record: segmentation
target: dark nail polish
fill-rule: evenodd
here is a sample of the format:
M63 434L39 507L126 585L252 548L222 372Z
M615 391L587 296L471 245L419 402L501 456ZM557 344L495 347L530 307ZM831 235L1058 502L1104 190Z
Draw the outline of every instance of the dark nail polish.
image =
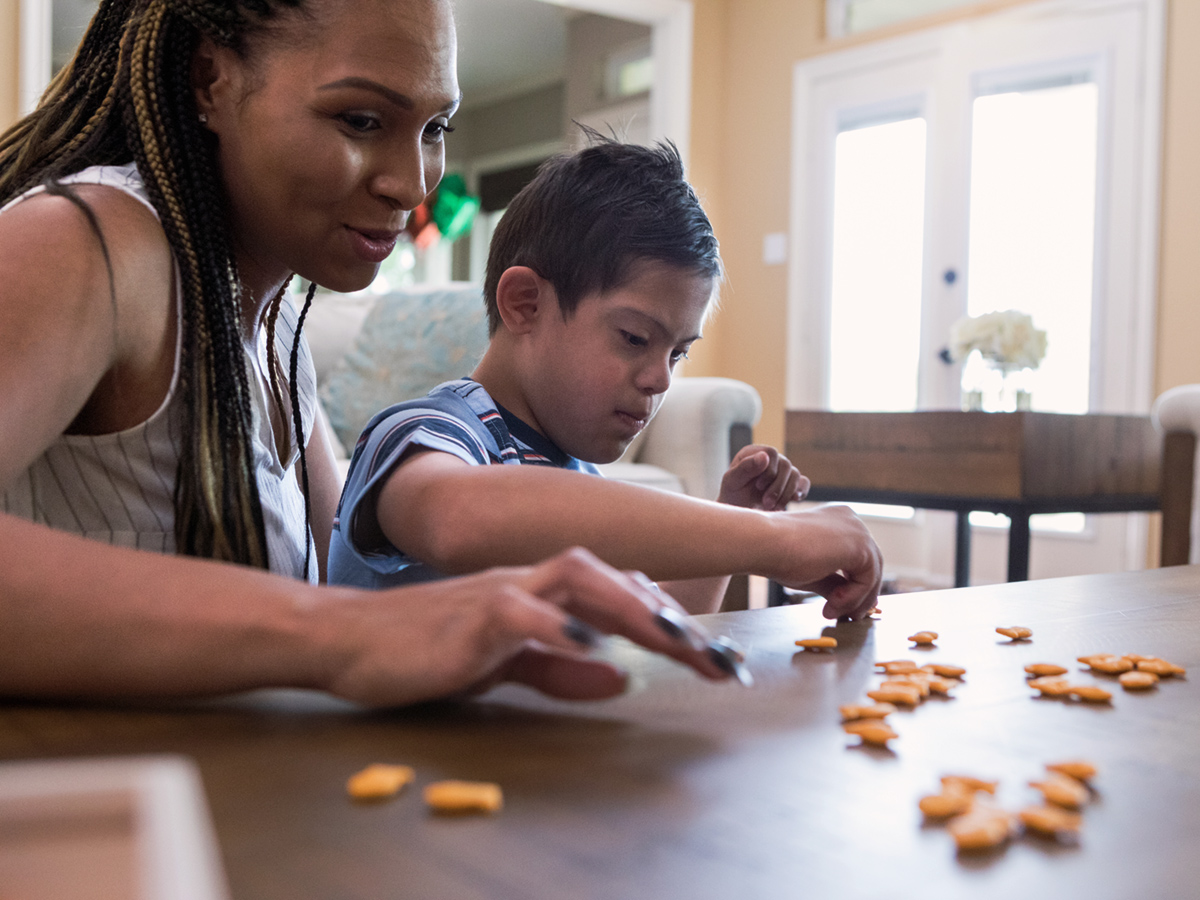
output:
M707 650L708 657L716 666L729 675L735 675L735 664L721 648L710 644Z
M731 641L723 636L712 639L708 644L707 649L708 658L721 670L734 677L742 684L747 687L753 685L753 678L744 663L744 653Z
M709 640L708 634L699 626L694 623L688 615L670 607L662 607L652 615L656 625L665 633L672 638L696 650L703 650L707 648Z
M599 640L599 633L590 626L575 617L569 617L563 626L563 632L569 639L582 646L588 648L594 648Z
M654 613L654 620L656 625L669 636L678 640L686 640L687 633L683 623L683 616L675 610L664 606Z

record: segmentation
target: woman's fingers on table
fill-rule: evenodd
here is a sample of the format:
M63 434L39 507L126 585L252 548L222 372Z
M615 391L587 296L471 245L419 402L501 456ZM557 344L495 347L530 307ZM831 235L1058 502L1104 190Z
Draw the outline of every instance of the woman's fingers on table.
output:
M647 648L671 656L711 678L725 678L728 674L710 660L707 649L707 636L702 628L690 620L674 600L640 577L613 569L586 550L575 547L531 569L523 583L525 590L558 606L577 619L603 632L621 635Z
M502 680L525 684L550 696L571 700L596 700L609 698L623 693L627 684L628 676L613 665L602 661L565 655L544 648L527 646L515 655L504 667L500 674Z
M704 634L669 597L581 550L569 550L533 567L489 570L483 573L379 593L353 593L323 607L320 629L325 636L315 663L317 686L354 701L374 706L393 706L484 689L510 677L561 696L607 696L624 688L623 675L610 664L585 658L601 632L617 634L688 665L707 678L724 679L730 673L712 660L707 640L695 640L694 634Z

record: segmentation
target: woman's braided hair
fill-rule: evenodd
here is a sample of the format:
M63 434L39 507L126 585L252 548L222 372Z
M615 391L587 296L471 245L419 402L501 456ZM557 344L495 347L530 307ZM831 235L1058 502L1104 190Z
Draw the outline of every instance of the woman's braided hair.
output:
M37 109L0 136L0 203L43 183L63 193L57 179L90 166L136 163L173 251L182 277L180 388L185 409L175 490L175 538L178 552L267 568L269 560L253 462L251 397L240 326L241 290L228 233L230 223L212 135L199 125L191 78L192 57L202 35L245 55L247 38L264 29L279 6L298 7L302 0L103 0L72 61L53 79ZM269 329L272 336L279 303L271 303ZM272 377L276 366L274 342L268 342ZM274 377L271 389L284 409ZM96 231L107 259L103 235Z

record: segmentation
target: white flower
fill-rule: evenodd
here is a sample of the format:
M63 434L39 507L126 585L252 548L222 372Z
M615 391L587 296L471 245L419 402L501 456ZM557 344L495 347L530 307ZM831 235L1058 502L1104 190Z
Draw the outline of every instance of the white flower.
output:
M1012 309L973 317L962 317L951 326L949 354L956 361L966 358L973 350L979 350L984 358L1003 367L1022 368L1037 368L1045 355L1047 344L1046 331L1034 328L1030 315Z

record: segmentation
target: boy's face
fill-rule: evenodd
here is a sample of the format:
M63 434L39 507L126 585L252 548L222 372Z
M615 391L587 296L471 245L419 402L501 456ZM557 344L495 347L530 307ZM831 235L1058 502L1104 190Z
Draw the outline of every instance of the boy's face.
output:
M557 309L549 310L531 339L523 390L532 424L568 454L588 462L603 463L615 461L654 415L671 380L675 365L698 338L713 294L713 278L658 262L648 261L636 264L631 278L622 288L583 297L571 318L564 320Z

